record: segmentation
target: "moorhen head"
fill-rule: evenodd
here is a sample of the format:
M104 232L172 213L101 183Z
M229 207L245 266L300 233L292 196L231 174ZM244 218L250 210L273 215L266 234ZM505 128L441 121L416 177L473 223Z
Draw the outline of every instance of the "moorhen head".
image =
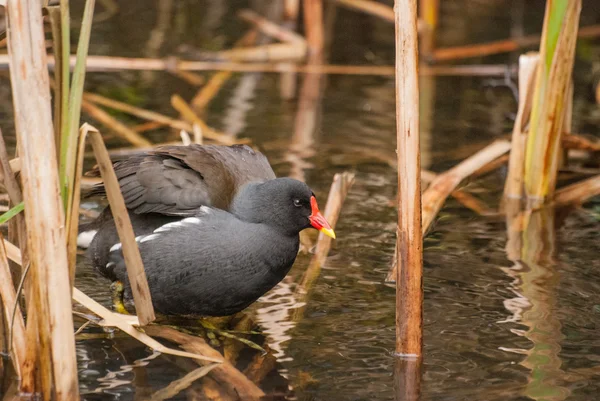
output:
M201 207L194 216L163 224L148 234L136 237L144 264L154 307L160 313L168 315L188 315L221 316L237 313L251 304L282 280L292 267L299 249L299 232L306 228L313 227L334 238L335 234L319 211L315 196L306 184L290 178L278 178L263 182L246 184L238 192L232 202L230 212L206 206ZM126 298L132 298L120 243L110 247L107 264L100 270L106 275L124 284Z

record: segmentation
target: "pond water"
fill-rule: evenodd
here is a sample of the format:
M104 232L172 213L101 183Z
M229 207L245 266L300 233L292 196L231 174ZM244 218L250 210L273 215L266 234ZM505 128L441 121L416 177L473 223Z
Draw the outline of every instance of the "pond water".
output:
M357 178L344 204L336 230L338 238L308 296L303 298L299 287L312 256L301 254L289 276L245 313L262 333L249 338L271 350L266 363L257 351L229 340L220 341L236 349L238 369L264 369L257 382L271 399L300 400L392 400L401 392L395 384L394 329L395 290L384 282L394 252L396 211L393 206L396 192L394 77L346 76L298 76L296 97L286 101L281 95L280 74L233 74L203 115L210 126L249 139L269 157L278 176L290 175L306 180L324 204L334 173L352 170ZM600 393L600 198L568 213L545 212L540 217L545 229L528 237L528 246L538 251L535 257L515 262L507 253L507 229L503 218L476 215L452 198L447 201L424 243L425 337L421 400L592 400ZM147 43L151 32L168 10L158 8L158 1L121 0L117 14L95 25L89 53L117 56L167 56L182 48L217 49L230 46L248 27L235 17L237 10L248 6L265 15L279 16L276 1L189 0L174 2L162 45L156 51ZM509 89L491 88L489 77L426 77L421 81L423 167L439 173L510 131L516 104ZM198 366L186 359L158 355L124 334L88 327L77 338L82 400L144 400ZM526 34L540 31L544 8L544 1L461 0L443 3L438 45L448 46L502 39L520 28ZM394 25L342 8L333 9L327 1L328 61L338 64L393 64ZM174 116L169 97L176 93L189 100L198 89L167 73L88 73L88 90ZM600 53L599 41L581 41L576 65L574 131L598 134L600 112L591 95L591 63ZM502 167L483 178L465 184L465 189L496 209L506 173ZM76 286L105 305L110 306L109 284L80 259ZM215 400L214 384L202 378L171 400ZM593 1L584 1L583 24L600 22L600 7ZM155 143L176 140L178 134L158 129L147 134ZM514 63L518 55L510 53L467 62ZM113 147L125 145L114 138L107 142ZM305 104L299 100L303 91L310 94ZM297 118L301 103L309 107ZM128 124L139 122L117 115ZM74 2L74 13L82 11Z

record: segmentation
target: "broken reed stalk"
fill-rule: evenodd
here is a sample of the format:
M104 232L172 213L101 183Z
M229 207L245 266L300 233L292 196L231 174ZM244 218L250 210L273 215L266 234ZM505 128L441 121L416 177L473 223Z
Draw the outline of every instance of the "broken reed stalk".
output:
M131 70L168 71L174 69L185 71L198 71L249 72L279 73L286 72L325 74L347 75L394 76L394 66L358 65L301 65L281 62L269 63L251 63L208 61L189 61L185 60L177 61L175 67L171 59L134 58L103 56L88 56L87 61L88 71L101 71L105 72ZM438 76L493 76L504 77L513 70L504 64L498 65L479 65L420 66L419 74L423 76L433 75ZM0 54L0 67L8 67L8 56ZM49 66L54 66L54 57L48 55ZM74 58L71 58L71 64L74 65Z
M233 72L231 71L221 71L214 74L206 84L196 93L191 102L191 106L196 113L201 115L203 111L219 91L224 84L231 76ZM254 30L251 30L234 43L233 49L250 45L255 42L258 33Z
M183 349L187 351L209 356L214 359L222 361L220 365L216 367L210 372L210 376L214 378L218 383L224 383L233 387L233 393L242 400L258 400L265 396L264 392L228 361L223 359L222 355L217 351L211 347L201 338L186 334L169 327L153 325L145 328L146 333L150 335L160 337L172 342L178 343ZM195 360L199 364L205 365L207 363L201 360Z
M562 188L557 191L553 199L554 205L561 206L572 204L580 204L593 197L600 194L600 175L598 175Z
M393 8L379 2L371 0L335 0L335 2L346 7L366 13L375 16L392 23L395 21L394 12Z
M192 124L196 124L201 128L204 137L218 141L224 144L231 145L240 141L218 132L211 128L199 117L185 100L180 95L173 95L171 98L171 106L180 113L185 120Z
M309 51L309 59L319 59L322 55L324 43L323 7L322 0L303 0L304 28Z
M438 175L424 192L422 196L422 230L423 234L427 231L446 199L456 188L462 181L477 171L482 167L500 157L511 149L511 143L507 141L496 141L491 144L447 171ZM392 267L385 281L392 282L396 281L397 272L400 259L396 259L396 263L393 263ZM400 202L399 207L403 206Z
M284 0L284 8L282 25L289 30L295 32L297 27L300 4L300 0ZM297 74L293 72L286 72L281 74L280 86L280 90L282 98L288 100L294 97L296 91L297 81L296 83Z
M7 257L4 242L0 235L2 242L0 245L0 291L6 327L5 333L8 333L9 354L18 377L22 379L23 377L22 373L27 371L31 374L34 373L25 366L26 360L26 336L24 320L20 309L15 291L15 287L12 279ZM32 378L28 378L25 380L32 380Z
M135 146L144 147L148 147L152 146L152 143L130 128L113 117L105 111L84 99L81 102L81 109L86 112L89 116L103 125L110 130L118 135L119 137Z
M397 259L402 268L397 269L396 286L396 352L400 355L408 357L420 357L422 350L423 318L422 253L421 203L419 124L418 59L417 7L416 0L395 0L396 84L396 118L398 174L398 219L397 242Z
M166 347L155 340L145 333L149 327L158 327L156 326L150 326L141 331L135 328L134 325L139 325L139 322L135 316L124 315L110 311L76 288L74 288L73 295L73 300L79 303L103 319L99 324L105 327L116 327L156 351L166 354L210 362L223 362L223 358L219 356L215 358L214 354L206 355L202 352L186 352Z
M316 280L320 274L321 268L331 248L332 239L322 233L319 233L314 254L310 262L299 283L296 298L299 303L307 300ZM325 218L330 224L333 230L335 228L344 202L354 182L355 175L353 173L345 172L341 174L335 174L331 186L328 196L326 206L323 213ZM305 306L294 309L292 320L297 322L301 320L304 314Z
M519 103L512 133L512 145L509 162L508 173L505 183L504 193L504 197L516 199L522 199L524 187L523 186L525 153L525 148L527 137L525 130L528 123L532 104L534 81L539 62L539 53L535 52L530 52L519 57L519 74L518 78L519 92Z
M95 104L104 106L114 110L117 110L148 121L168 126L175 129L190 131L192 130L192 124L185 121L179 120L148 110L137 107L96 94L90 93L83 93L84 100Z
M419 0L419 9L421 17L420 20L423 21L423 25L424 29L420 30L422 34L420 52L422 57L426 59L430 58L435 46L435 38L437 30L439 10L439 0Z
M530 206L537 207L548 197L553 195L560 154L560 140L563 128L565 98L570 84L573 67L578 26L581 9L581 0L559 0L547 2L542 39L540 46L540 61L535 86L525 158L525 190Z
M22 165L21 172L27 229L27 239L33 279L32 288L36 304L28 306L35 309L39 339L39 353L42 368L52 365L52 372L40 372L46 379L53 378L55 400L79 400L77 368L71 311L70 289L64 228L64 213L57 171L57 157L50 104L49 79L41 10L37 0L7 0L8 44L11 82L19 153ZM51 397L46 388L43 395L47 398Z
M503 40L479 44L436 49L433 53L432 60L436 62L487 56L496 54L512 52L521 49L535 46L540 43L540 35L530 35L520 38ZM577 34L579 38L593 38L600 35L600 25L592 25L590 26L582 27Z
M168 386L157 391L152 395L149 401L161 401L173 398L181 392L191 386L196 381L205 376L219 364L214 363L212 364L200 367L187 374L183 377L172 382Z
M255 27L263 33L279 41L296 44L300 46L306 47L306 42L305 38L293 31L279 25L267 19L248 9L244 9L238 12L238 16L243 20L253 24Z
M129 216L110 157L99 131L88 124L84 124L81 129L78 157L77 170L80 176L83 168L83 157L86 137L90 140L106 190L106 194L110 204L111 212L115 218L115 223L122 246L122 251L125 261L129 280L135 304L137 314L141 325L144 326L153 321L155 317L150 291L142 261ZM71 247L76 249L76 229L74 225L77 220L79 208L79 196L74 195L71 222L70 243Z

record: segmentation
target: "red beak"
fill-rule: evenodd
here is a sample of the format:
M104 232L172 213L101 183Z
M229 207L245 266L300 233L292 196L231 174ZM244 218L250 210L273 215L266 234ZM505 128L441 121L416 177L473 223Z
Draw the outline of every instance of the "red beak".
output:
M316 199L313 195L310 200L311 202L311 208L312 212L309 217L310 223L312 226L326 235L334 239L336 238L335 234L333 230L327 221L320 212L318 206Z

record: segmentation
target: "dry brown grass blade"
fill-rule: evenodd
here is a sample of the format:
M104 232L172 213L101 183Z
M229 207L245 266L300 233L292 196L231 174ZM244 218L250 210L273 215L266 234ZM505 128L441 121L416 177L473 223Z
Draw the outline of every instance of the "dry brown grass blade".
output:
M145 329L149 335L160 337L179 344L185 350L210 356L223 362L209 373L218 383L233 387L235 393L243 400L258 400L266 394L245 376L229 362L223 359L222 355L211 347L201 338L195 337L178 331L172 328L161 326L150 326ZM202 364L206 363L198 359L197 363Z
M511 149L511 143L507 141L496 141L488 146L444 173L438 175L436 178L422 195L422 229L424 234L427 231L446 199L464 179L468 177L483 166L500 157ZM386 279L387 282L395 282L397 264L396 259Z
M12 339L10 355L13 361L13 365L19 378L22 378L22 372L30 370L24 367L26 350L26 337L25 326L22 313L18 304L15 289L10 270L4 245L4 241L0 235L2 242L0 245L0 293L3 309L4 319L6 323L6 333L9 333L9 340Z
M555 205L560 206L571 204L580 204L595 196L600 195L600 176L595 176L590 178L573 184L560 189L556 192L553 201Z
M170 383L168 386L154 393L148 401L161 401L172 398L190 386L196 381L205 376L216 367L220 365L215 363L206 366L200 367L187 374L183 377Z
M306 56L306 47L298 42L276 43L260 45L253 47L226 50L217 52L212 55L215 59L222 61L254 63L289 61L300 61Z
M63 208L60 195L57 158L50 102L49 80L41 9L38 0L8 0L7 4L8 38L11 83L17 131L17 143L22 165L23 198L25 203L28 245L33 273L32 287L38 325L40 366L44 396L49 397L53 394L48 385L53 384L56 400L78 400L79 396L73 326L69 288Z
M320 273L322 265L326 258L331 247L332 239L322 233L319 233L315 252L307 269L304 273L299 283L296 295L297 302L301 302L309 297L315 281L318 277ZM343 203L348 193L354 182L355 174L346 172L339 174L335 174L329 193L325 209L323 215L330 224L333 229L335 229ZM294 310L292 321L297 321L301 320L304 314L305 306Z
M539 60L539 53L535 52L530 52L519 57L519 103L512 134L512 148L510 152L509 168L504 190L504 196L510 198L521 199L523 195L524 164L525 160L525 149L527 136L525 130L526 125L528 124L531 111L535 78Z
M201 114L208 104L213 99L224 84L231 76L233 72L229 71L221 71L214 74L207 83L196 93L191 102L192 108L196 113ZM234 48L250 45L256 41L257 33L254 29L248 32L234 44Z
M194 353L177 350L166 347L143 332L134 327L135 319L130 319L134 316L121 315L117 313L110 311L76 288L74 288L72 299L84 306L92 312L104 319L100 324L104 326L116 327L156 351L172 355L190 358L204 361L221 363L224 359L216 357L203 355L202 353ZM154 326L150 326L144 329L147 331Z
M178 95L173 95L171 98L171 104L183 117L185 119L192 124L197 124L202 130L204 137L215 140L221 143L229 145L236 143L235 139L221 133L216 132L215 130L211 128L199 117L182 97Z
M133 145L143 147L148 147L153 146L151 142L144 138L139 134L117 120L109 114L92 103L84 99L83 98L81 105L83 110L91 117L115 133L120 137Z
M158 113L137 107L96 94L88 93L84 93L84 99L90 102L123 112L139 118L171 127L176 129L190 131L192 130L192 125L184 121L175 119Z
M252 23L259 30L265 34L272 37L277 40L284 42L297 43L306 46L306 40L300 35L294 32L274 23L254 12L248 9L245 9L238 12L238 16L245 21Z
M126 265L137 313L142 326L152 322L155 318L151 295L141 257L137 244L127 209L125 205L118 180L114 171L112 162L104 144L101 134L94 128L85 123L82 127L82 134L87 136L91 142L98 165L104 184L112 213L115 218L115 222L119 238L122 244L122 250ZM78 210L78 207L73 209Z

